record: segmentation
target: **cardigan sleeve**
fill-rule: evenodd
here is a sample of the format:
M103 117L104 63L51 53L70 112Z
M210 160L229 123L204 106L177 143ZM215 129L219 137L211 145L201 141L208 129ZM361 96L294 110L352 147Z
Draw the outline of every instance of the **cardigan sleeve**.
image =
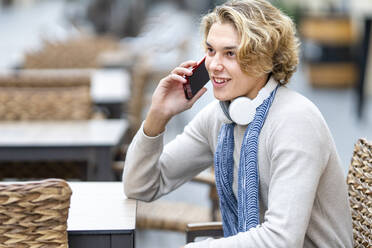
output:
M315 197L317 191L318 183L328 161L330 148L328 130L319 116L315 116L307 117L302 114L298 115L293 114L281 119L270 130L265 143L270 162L270 179L268 197L268 208L265 214L264 221L257 227L230 237L217 239L209 239L199 242L191 243L185 247L190 248L202 247L218 248L227 247L262 248L273 247L278 248L283 247L303 247L304 239L308 226Z
M143 124L135 136L128 149L123 175L124 191L128 197L146 201L152 201L173 190L189 180L206 168L213 164L213 157L208 140L206 131L208 114L206 110L202 110L195 117L185 128L182 134L178 135L175 139L163 147L163 134L156 137L148 137L143 133Z

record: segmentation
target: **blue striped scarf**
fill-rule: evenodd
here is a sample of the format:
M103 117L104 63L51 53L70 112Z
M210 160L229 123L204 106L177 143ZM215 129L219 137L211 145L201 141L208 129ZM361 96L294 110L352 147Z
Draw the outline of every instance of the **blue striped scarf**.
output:
M258 143L258 138L268 112L276 93L277 86L257 109L254 119L248 126L245 132L241 148L240 161L238 175L238 200L234 195L232 187L233 181L234 161L233 157L234 145L234 123L226 124L222 126L219 134L217 147L215 155L215 169L216 185L220 201L220 206L222 217L224 236L226 237L234 235L240 232L248 231L250 228L255 227L259 224L259 198L258 194L259 188L258 163L257 161Z

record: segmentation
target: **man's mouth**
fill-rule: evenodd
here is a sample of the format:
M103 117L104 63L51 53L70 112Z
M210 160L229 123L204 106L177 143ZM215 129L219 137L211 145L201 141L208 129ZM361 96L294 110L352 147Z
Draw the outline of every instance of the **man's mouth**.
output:
M216 84L220 85L225 83L231 80L230 78L213 77L212 77L213 82Z

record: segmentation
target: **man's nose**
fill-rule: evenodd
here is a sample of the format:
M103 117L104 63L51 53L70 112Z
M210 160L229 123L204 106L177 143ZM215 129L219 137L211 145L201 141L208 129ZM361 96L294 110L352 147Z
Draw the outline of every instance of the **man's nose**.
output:
M223 70L223 66L220 56L215 55L212 59L211 57L210 68L213 71L219 71Z

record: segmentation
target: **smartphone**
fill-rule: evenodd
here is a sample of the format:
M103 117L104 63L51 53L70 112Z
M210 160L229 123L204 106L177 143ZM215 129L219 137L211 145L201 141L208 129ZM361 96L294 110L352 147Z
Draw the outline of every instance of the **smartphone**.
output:
M210 80L208 72L206 69L205 64L205 57L192 69L193 73L191 76L186 76L187 82L183 85L186 98L189 100Z

